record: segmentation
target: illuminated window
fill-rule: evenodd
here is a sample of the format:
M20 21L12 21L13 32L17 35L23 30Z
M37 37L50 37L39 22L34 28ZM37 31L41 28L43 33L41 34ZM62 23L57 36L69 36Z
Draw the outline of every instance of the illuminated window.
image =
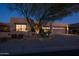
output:
M17 24L16 27L16 31L27 31L26 25L22 24Z

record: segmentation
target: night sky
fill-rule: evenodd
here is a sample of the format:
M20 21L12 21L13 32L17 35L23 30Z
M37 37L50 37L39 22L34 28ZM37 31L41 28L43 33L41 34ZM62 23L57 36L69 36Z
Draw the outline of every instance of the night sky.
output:
M4 4L0 4L0 22L9 22L11 17L24 17L15 11L13 11L13 12L9 10L7 6ZM68 24L74 23L78 23L79 21L79 12L75 13L72 13L71 15L63 17L62 20L56 22L60 22Z
M11 17L23 17L23 16L19 14L15 11L10 11L6 5L7 4L0 4L0 22L9 22Z

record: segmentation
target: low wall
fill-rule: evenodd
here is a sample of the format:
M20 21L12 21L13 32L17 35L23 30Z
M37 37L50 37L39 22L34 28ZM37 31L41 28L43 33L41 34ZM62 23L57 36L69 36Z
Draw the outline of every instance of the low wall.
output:
M15 39L27 39L31 40L32 39L36 39L40 37L41 36L33 32L26 32L28 33L22 32L0 32L0 38L8 38L12 39L10 38Z

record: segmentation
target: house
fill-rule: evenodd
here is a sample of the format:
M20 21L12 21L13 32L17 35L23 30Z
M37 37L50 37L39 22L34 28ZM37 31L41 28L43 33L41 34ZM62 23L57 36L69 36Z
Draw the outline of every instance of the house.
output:
M79 34L79 23L75 23L73 24L69 24L69 33L72 34Z
M55 34L67 34L67 24L59 23L52 22L48 22L48 23L42 26L42 28L43 28L45 32L51 30L52 33Z
M0 25L0 27L2 26L2 27L4 27L4 30L5 30L4 32L1 32L0 34L3 34L3 35L1 35L0 37L6 36L6 37L12 37L12 38L15 38L18 37L18 38L23 38L26 39L27 38L27 39L30 38L30 39L34 37L38 37L38 35L35 35L39 33L39 29L38 28L40 28L39 24L38 24L39 22L34 22L30 19L28 20L24 18L11 18L9 23L4 23L4 25L2 24ZM50 31L51 32L51 34L68 34L68 25L67 24L63 24L63 23L47 22L46 24L44 23L42 24L42 29L44 30L44 32L47 32ZM31 30L32 28L31 27L30 24L28 22L30 22L33 27L35 29L35 32L32 32L32 30ZM10 30L5 34L5 31ZM0 28L0 30L3 30L3 29ZM5 35L4 34L5 34Z
M10 26L9 25L11 24L5 23L1 23L0 21L0 36L1 40L0 38L1 41L3 37L4 38L7 37L5 38L10 38L9 34L10 30Z
M18 31L16 32L20 31L23 32L27 32L31 30L31 28L26 19L22 18L11 18L10 23L10 28L11 26L10 30L13 31Z
M10 23L10 31L13 32L29 32L30 31L31 33L31 28L29 24L27 19L21 18L11 18ZM67 34L67 32L68 28L67 30L67 24L60 23L52 22L47 22L45 25L43 22L42 26L42 30L43 28L45 33L46 32L50 30L52 30L50 31L54 34ZM39 33L39 31L38 26L39 28L38 23L40 22L34 22L35 23L31 25L33 25L35 30L36 30L37 33ZM29 18L30 23L33 23L33 21L30 19Z
M9 32L10 31L10 27L8 23L0 23L0 32Z

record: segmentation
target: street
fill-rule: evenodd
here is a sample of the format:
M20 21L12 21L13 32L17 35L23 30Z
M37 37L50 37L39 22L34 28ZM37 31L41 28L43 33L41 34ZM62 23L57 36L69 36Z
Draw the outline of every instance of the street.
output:
M0 46L0 53L9 53L9 55L20 54L25 54L23 53L27 54L30 53L34 53L38 52L36 53L42 52L46 52L55 51L68 50L75 49L79 49L79 38L77 34L77 36L67 35L53 35L51 39L45 39L47 38L43 39L43 38L40 40L17 40L19 39L15 40L16 39L12 40L12 39L6 42L1 43Z

